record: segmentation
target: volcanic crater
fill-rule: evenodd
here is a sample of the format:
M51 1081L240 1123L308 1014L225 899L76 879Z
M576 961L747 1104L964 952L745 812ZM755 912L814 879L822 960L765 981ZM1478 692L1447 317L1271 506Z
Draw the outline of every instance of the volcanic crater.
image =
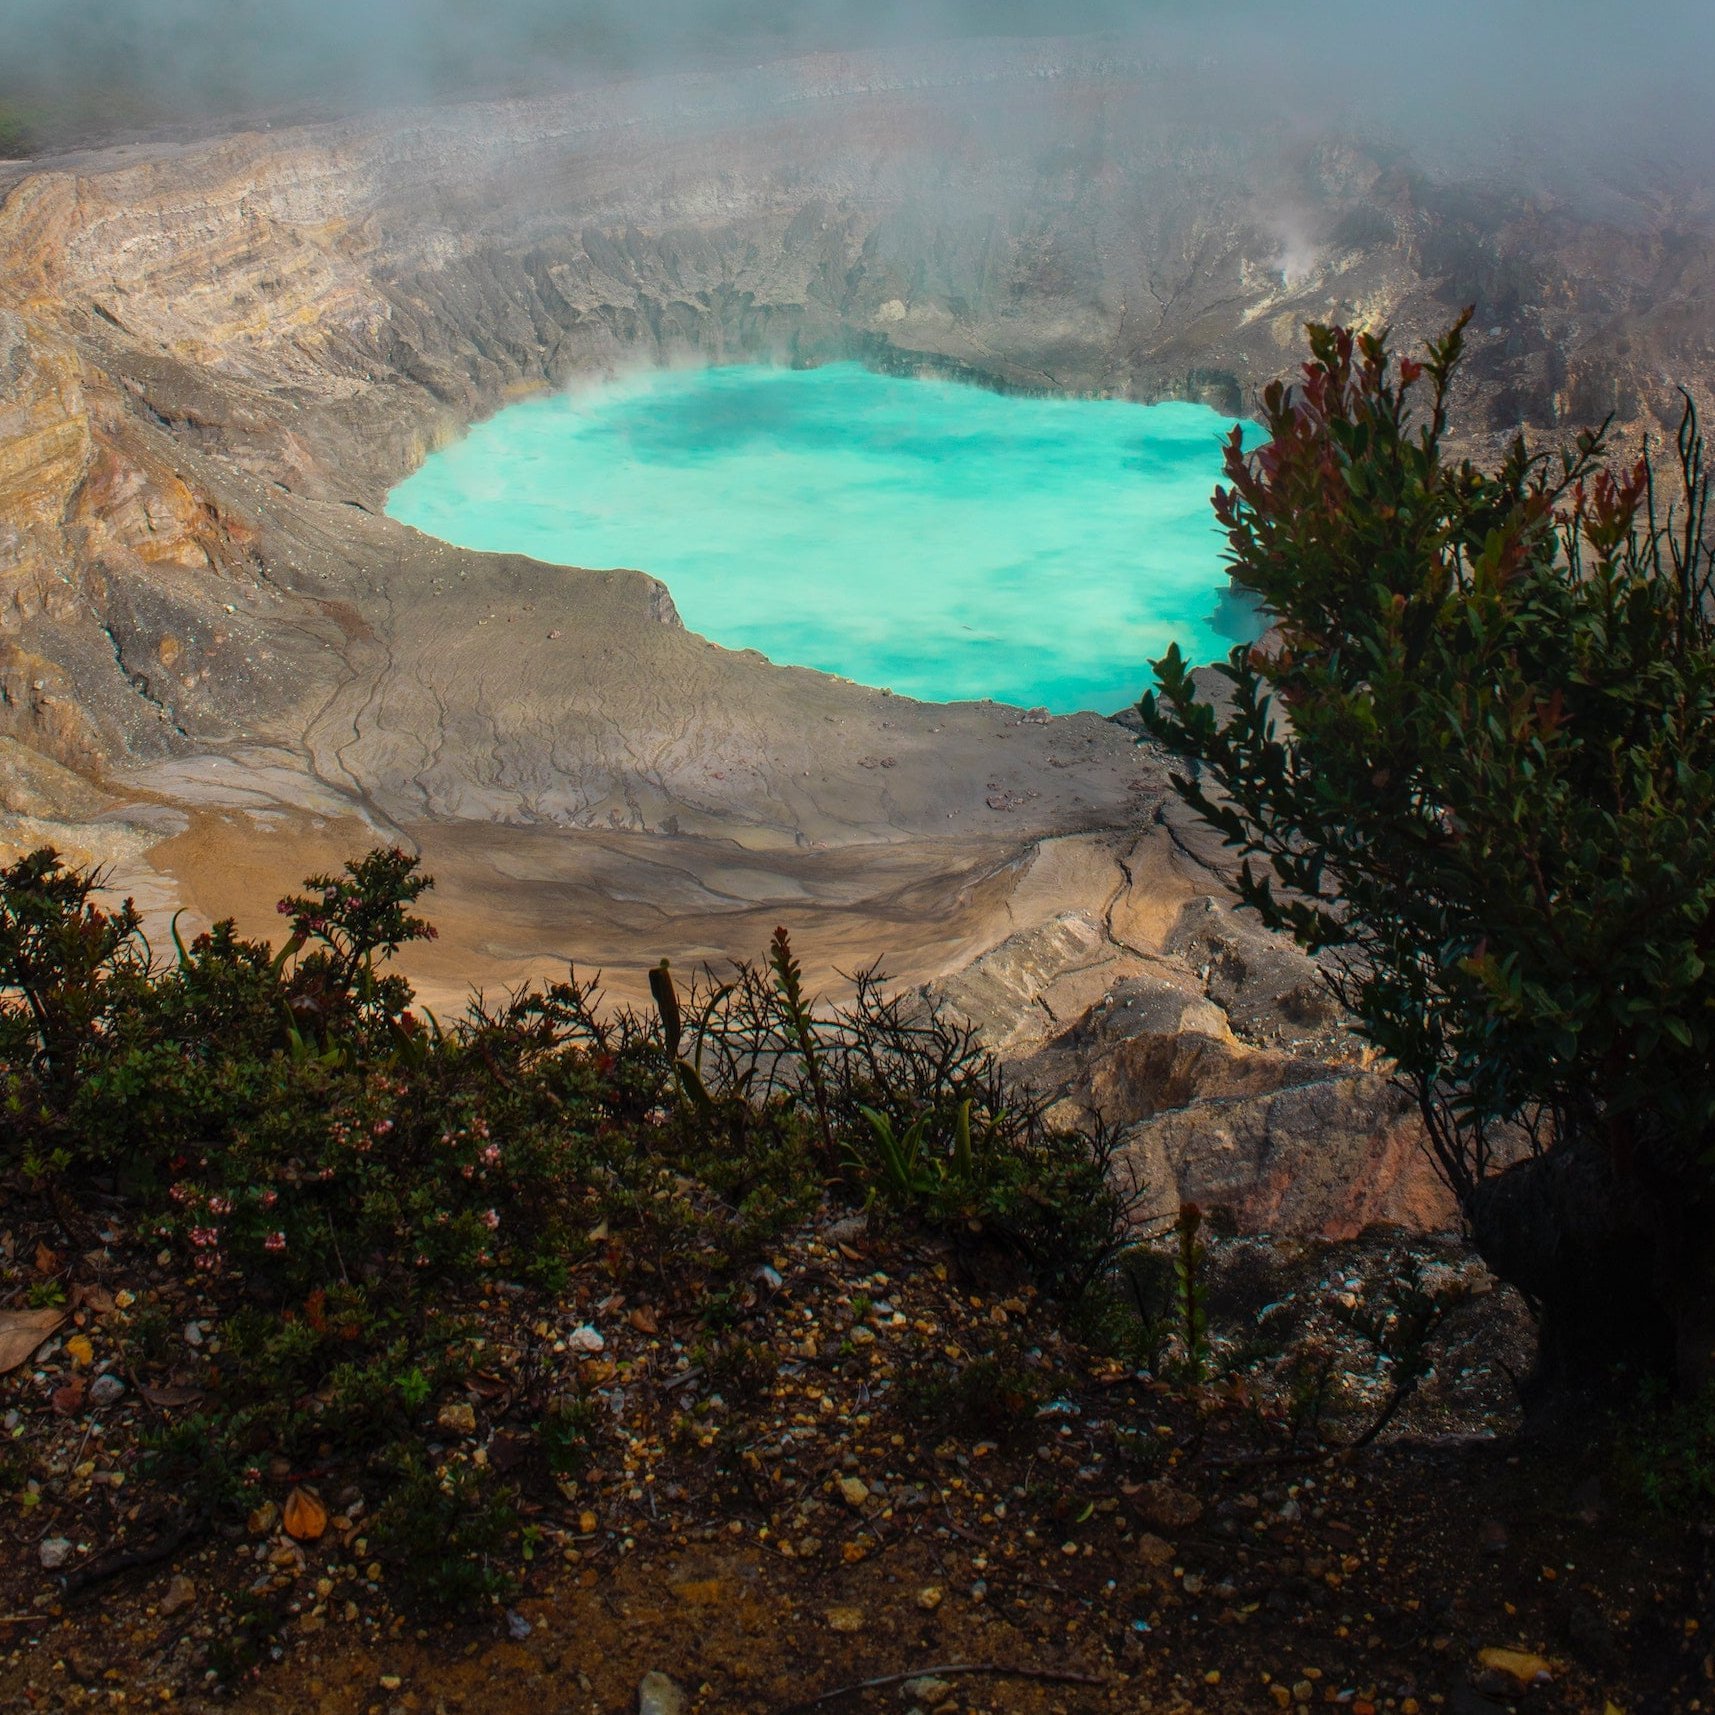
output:
M577 570L450 548L382 516L385 493L433 449L511 400L588 375L681 362L850 360L1010 389L1203 402L1234 415L1297 360L1306 319L1391 326L1406 345L1475 304L1477 337L1458 419L1474 451L1609 415L1633 438L1711 369L1708 209L1658 197L1615 204L1436 180L1394 149L1197 103L1138 49L1041 41L808 59L518 100L116 147L0 168L0 839L107 863L159 932L172 913L272 930L270 902L304 875L382 841L422 852L442 939L410 968L431 1003L561 970L569 958L631 994L647 964L754 953L787 921L819 982L880 957L901 980L934 981L1007 1047L1132 1124L1181 1107L1188 1090L1270 1105L1231 1125L1232 1189L1277 1221L1296 1192L1254 1153L1293 1125L1327 1127L1327 1082L1359 1076L1310 994L1315 973L1232 918L1221 857L1176 809L1164 760L1099 713L1049 719L993 703L931 705L716 646L681 626L668 588L643 572ZM1363 1149L1386 1158L1333 1225L1441 1209L1369 1092L1351 1123ZM1152 1017L1148 1040L1216 1043L1197 1075L1138 1048L1107 1080L1089 1069L1123 1035L1090 1011ZM1172 1128L1157 1129L1148 1159L1180 1177Z

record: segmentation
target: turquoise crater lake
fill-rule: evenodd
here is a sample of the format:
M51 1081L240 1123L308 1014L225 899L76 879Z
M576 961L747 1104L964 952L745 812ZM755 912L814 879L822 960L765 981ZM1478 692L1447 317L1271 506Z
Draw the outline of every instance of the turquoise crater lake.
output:
M986 697L1028 707L1112 713L1134 702L1152 679L1148 665L1175 639L1193 660L1213 659L1255 633L1248 607L1230 597L1209 503L1230 421L1204 406L1008 396L965 384L888 376L846 362L805 370L749 365L645 373L511 406L429 460L389 495L389 515L454 544L582 567L636 567L664 579L687 626L716 641L935 702Z

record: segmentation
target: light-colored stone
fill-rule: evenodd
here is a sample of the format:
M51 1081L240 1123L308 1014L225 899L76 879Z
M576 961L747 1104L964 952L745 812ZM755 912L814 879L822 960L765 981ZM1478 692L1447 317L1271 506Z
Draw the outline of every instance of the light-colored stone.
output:
M1195 1524L1202 1516L1203 1504L1192 1494L1165 1481L1151 1481L1143 1484L1128 1498L1139 1519L1149 1528L1163 1532L1176 1532L1184 1530Z
M174 1574L159 1602L158 1610L162 1617L171 1617L194 1603L196 1599L196 1588L194 1582L185 1574Z
M89 1405L96 1407L106 1407L116 1404L125 1394L125 1384L119 1377L110 1373L104 1373L95 1377L89 1387L87 1398Z
M688 1705L685 1694L672 1678L660 1671L649 1671L640 1681L637 1693L637 1715L683 1715Z
M900 1689L901 1695L932 1710L948 1702L953 1697L956 1688L951 1681L932 1675L925 1675L904 1682Z

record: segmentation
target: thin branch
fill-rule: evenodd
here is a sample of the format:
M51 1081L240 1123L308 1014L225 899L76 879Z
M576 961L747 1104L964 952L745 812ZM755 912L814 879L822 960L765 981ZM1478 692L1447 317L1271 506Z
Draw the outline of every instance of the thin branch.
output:
M920 1678L941 1678L959 1675L983 1675L1055 1684L1106 1686L1113 1683L1110 1679L1066 1670L1026 1668L990 1663L977 1664L948 1664L928 1666L850 1683L804 1700L787 1705L776 1711L776 1715L795 1715L859 1691L881 1688Z

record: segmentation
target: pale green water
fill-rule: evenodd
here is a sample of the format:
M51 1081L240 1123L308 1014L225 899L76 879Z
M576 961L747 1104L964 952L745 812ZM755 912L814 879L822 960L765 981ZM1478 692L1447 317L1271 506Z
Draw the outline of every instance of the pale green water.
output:
M1192 660L1213 659L1253 632L1247 610L1229 599L1209 502L1229 421L1203 406L1009 397L967 385L883 376L850 363L809 370L740 366L648 374L510 407L428 461L389 496L390 515L458 545L586 567L638 567L664 579L687 626L719 642L934 701L989 697L1022 705L1110 713L1134 702L1152 680L1148 665L1176 638Z

